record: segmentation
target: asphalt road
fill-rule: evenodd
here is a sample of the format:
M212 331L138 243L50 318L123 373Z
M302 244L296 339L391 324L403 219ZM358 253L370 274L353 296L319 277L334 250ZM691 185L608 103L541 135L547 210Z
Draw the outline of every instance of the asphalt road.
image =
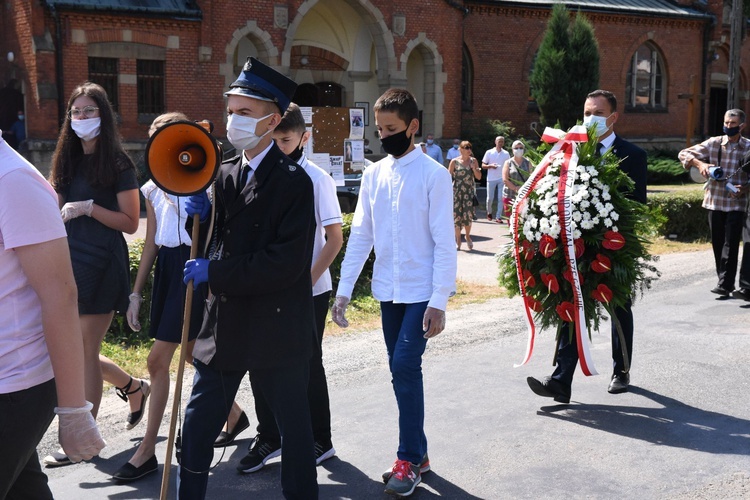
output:
M708 291L715 285L712 254L705 252L665 255L657 265L664 275L634 307L636 326L631 392L618 395L607 394L610 360L609 324L593 335L592 356L601 375L588 378L577 372L570 405L562 405L530 393L525 378L551 374L554 343L553 332L542 332L529 365L513 368L523 357L526 335L518 299L498 299L449 311L447 331L429 342L424 361L426 399L426 432L433 471L426 474L412 498L485 499L633 498L648 499L750 498L750 421L748 399L750 392L750 304L734 299L720 300ZM397 413L379 330L325 338L324 357L330 384L333 440L338 455L317 468L321 499L385 499L379 474L393 463L397 444ZM158 498L162 471L130 485L115 485L108 477L129 459L146 423L125 432L126 405L109 390L103 400L99 423L108 445L99 457L87 463L46 471L57 500ZM254 434L248 429L234 445L216 453L217 465L210 480L208 498L281 498L278 458L253 475L240 475L234 470ZM475 250L459 252L459 278L494 284L494 255L508 230L487 220L475 223ZM40 446L40 457L57 447L55 422ZM243 408L252 409L252 396L247 381L241 386L239 399ZM168 416L161 429L157 457L164 464ZM192 380L185 377L185 398Z

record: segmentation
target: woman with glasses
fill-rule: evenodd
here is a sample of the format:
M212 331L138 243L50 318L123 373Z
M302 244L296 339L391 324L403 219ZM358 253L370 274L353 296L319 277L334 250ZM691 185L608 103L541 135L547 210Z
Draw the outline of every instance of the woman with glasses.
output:
M472 222L473 204L475 189L475 180L481 180L481 171L476 159L472 155L472 144L467 141L462 141L459 145L459 156L450 161L449 170L453 180L453 190L454 220L456 244L456 249L461 250L461 229L465 227L465 235L468 249L473 250L473 242L470 235Z
M131 413L128 417L128 429L141 420L149 388L147 382L133 379L110 360L99 354L102 341L111 323L115 311L126 312L130 290L128 249L122 232L133 234L138 229L140 210L136 169L121 145L113 111L104 89L96 84L87 82L74 89L68 102L66 115L53 156L50 182L57 193L66 230L78 295L78 309L84 344L84 382L86 399L93 404L92 414L96 417L101 400L103 379L118 387L118 395L130 402ZM46 466L68 465L70 461L61 450L43 459Z

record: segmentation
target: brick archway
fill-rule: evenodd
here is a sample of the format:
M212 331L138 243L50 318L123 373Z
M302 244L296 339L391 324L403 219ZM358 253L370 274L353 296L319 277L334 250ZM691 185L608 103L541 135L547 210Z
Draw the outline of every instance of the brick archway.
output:
M397 70L397 63L394 50L394 40L393 35L387 26L383 13L368 0L343 0L359 14L364 19L374 43L377 61L377 82L382 92L391 86L391 77ZM306 0L301 3L294 18L287 29L286 41L281 54L281 66L289 68L291 60L293 43L298 29L306 14L317 4L320 0Z
M224 88L228 88L237 77L235 69L234 58L240 41L246 38L252 42L258 51L258 59L275 68L282 73L286 73L283 68L278 67L278 50L273 43L270 34L266 31L259 28L256 21L252 20L247 22L245 26L234 31L232 38L225 50L226 60L219 67L219 73L224 76L225 81Z

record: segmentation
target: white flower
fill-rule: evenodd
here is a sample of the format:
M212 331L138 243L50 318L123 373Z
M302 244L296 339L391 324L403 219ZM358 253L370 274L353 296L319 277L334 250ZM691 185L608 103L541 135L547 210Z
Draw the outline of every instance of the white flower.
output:
M620 220L619 219L619 215L617 212L613 211L609 214L609 217L614 221Z
M616 226L612 226L611 230L615 232L619 232L618 227Z
M612 226L612 220L609 218L604 218L603 222L605 226L609 228L610 227Z
M573 231L573 237L574 239L578 239L581 238L582 234L580 230L576 229L574 230Z

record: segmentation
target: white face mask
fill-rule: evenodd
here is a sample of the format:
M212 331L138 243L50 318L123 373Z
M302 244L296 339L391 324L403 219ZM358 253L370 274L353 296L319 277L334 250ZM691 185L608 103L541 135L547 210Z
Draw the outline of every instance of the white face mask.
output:
M522 157L524 153L524 149L520 148L515 148L517 149L513 149L514 155L517 159L518 158Z
M73 130L79 138L85 141L89 141L97 137L100 133L101 121L100 117L81 120L74 119L70 121Z
M255 132L258 122L259 122L273 115L273 113L260 118L254 118L233 113L228 117L227 132L227 137L231 144L239 151L249 150L254 148L264 136L268 135L273 130L269 130L261 136L257 136Z
M592 127L592 124L596 126L595 132L598 138L604 135L608 132L610 127L605 123L610 116L604 117L605 116L587 115L589 116L584 116L583 125L588 129Z

